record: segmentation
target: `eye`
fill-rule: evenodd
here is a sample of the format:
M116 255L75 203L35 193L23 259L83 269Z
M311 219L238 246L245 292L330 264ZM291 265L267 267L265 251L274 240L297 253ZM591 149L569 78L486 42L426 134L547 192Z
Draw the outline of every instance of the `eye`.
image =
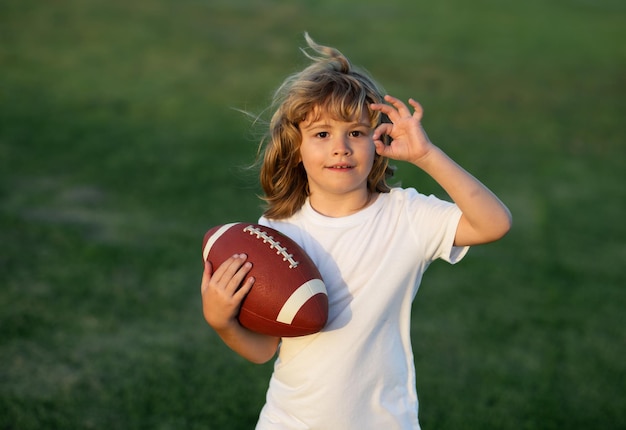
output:
M363 137L367 135L367 133L361 130L354 130L349 133L350 137L358 138L359 137Z
M328 137L329 135L329 133L325 131L321 131L323 132L318 132L316 135L316 137L321 138L323 139Z

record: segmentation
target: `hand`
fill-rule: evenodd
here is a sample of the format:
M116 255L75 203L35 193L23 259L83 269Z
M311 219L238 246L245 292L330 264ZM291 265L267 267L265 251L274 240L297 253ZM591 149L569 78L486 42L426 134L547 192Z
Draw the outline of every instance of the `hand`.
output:
M213 274L211 262L206 261L201 286L203 313L205 318L209 325L219 332L239 323L236 318L243 300L252 287L255 280L251 277L243 282L246 275L252 267L251 263L246 261L247 255L239 254L231 257L219 266Z
M428 153L433 146L422 127L421 122L423 110L420 104L413 99L409 99L409 103L414 109L413 115L407 106L397 98L388 95L384 98L389 104L371 104L371 109L380 111L388 116L392 123L383 123L376 128L373 135L373 140L378 154L395 160L407 161L417 165ZM392 137L391 145L385 145L381 138L384 134Z

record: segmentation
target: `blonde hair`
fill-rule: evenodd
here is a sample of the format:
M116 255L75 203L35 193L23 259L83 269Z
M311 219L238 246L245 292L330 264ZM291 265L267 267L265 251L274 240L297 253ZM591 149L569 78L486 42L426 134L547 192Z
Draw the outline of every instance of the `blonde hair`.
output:
M274 94L273 104L275 111L271 119L267 137L263 139L259 147L259 153L262 157L260 173L260 182L265 195L261 198L268 204L263 216L274 219L280 219L289 217L302 207L309 193L307 175L301 161L300 154L301 134L298 125L311 115L318 115L325 112L337 120L350 121L361 117L365 109L369 117L373 129L383 121L389 122L385 115L370 109L370 103L383 103L384 92L365 72L352 66L348 59L336 49L316 44L306 32L305 38L309 47L316 55L312 55L302 48L303 53L314 62L300 72L288 77ZM393 170L388 163L388 159L376 154L372 168L368 177L367 186L370 193L380 192L385 193L391 191L385 180L393 176Z

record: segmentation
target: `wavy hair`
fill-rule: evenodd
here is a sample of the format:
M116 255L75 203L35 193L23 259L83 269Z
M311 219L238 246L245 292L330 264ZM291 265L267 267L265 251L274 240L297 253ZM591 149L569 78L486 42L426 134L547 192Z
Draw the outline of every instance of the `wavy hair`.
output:
M354 67L344 55L336 49L316 44L306 32L305 39L312 54L302 48L303 52L313 63L300 72L289 76L275 92L272 105L275 110L269 125L269 132L259 145L260 182L265 195L261 197L266 203L265 217L275 219L287 218L301 208L309 194L307 175L302 163L300 155L301 133L298 125L311 115L319 115L323 112L340 121L352 121L361 117L365 110L368 114L372 128L376 127L382 122L389 122L387 116L369 108L370 103L382 103L384 94L382 88L364 71ZM385 193L391 191L386 181L393 176L394 169L389 165L389 160L376 154L367 182L369 193L381 192Z

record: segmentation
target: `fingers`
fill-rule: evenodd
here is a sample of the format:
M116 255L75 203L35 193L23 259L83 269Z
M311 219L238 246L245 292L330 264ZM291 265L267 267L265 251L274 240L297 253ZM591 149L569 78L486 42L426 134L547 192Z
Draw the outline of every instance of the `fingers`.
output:
M245 254L235 254L219 266L213 275L214 285L218 288L223 290L228 293L234 294L246 275L252 267L251 263L246 261L247 257Z
M247 295L253 286L255 281L255 277L249 277L234 294L233 297L235 300L240 301Z
M202 281L201 290L203 294L210 288L214 290L219 291L228 296L234 296L242 287L246 293L252 286L247 284L254 284L254 278L248 278L244 284L241 284L252 267L251 263L246 261L247 257L245 254L236 254L223 262L212 274L212 266L210 262L205 262L205 268Z
M222 330L237 324L236 318L242 302L254 284L256 279L248 275L252 267L245 254L235 254L222 263L214 271L211 262L206 261L201 285L203 313L208 324L216 330Z
M400 100L392 96L388 95L387 95L383 98L394 107L395 107L400 117L406 117L411 116L411 114L407 106Z
M388 104L383 103L371 104L371 109L378 110L387 115L392 122L396 122L403 117L407 117L411 116L410 112L408 108L403 102L396 98L387 94L384 99Z
M396 110L391 106L387 104L383 103L372 103L369 107L373 110L377 110L387 115L393 122L392 116L396 115Z
M423 109L421 105L416 101L412 98L409 98L409 103L414 109L413 117L414 117L419 120L421 120L423 116Z
M374 110L378 110L387 115L393 123L402 118L410 117L412 116L419 120L421 120L423 113L423 108L419 103L412 98L410 98L408 102L412 106L414 110L412 115L408 107L408 106L399 99L389 95L385 95L384 100L390 104L378 103L372 104L370 107Z

